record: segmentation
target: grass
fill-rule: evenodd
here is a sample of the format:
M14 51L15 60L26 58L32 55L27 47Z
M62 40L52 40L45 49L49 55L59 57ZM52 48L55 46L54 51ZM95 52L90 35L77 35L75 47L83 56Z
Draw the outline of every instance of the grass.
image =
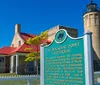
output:
M11 81L13 80L10 80L6 81L0 81L0 85L27 85L27 80L15 80ZM40 85L40 80L39 79L35 79L31 81L31 85Z
M0 73L0 76L16 76L18 74L12 73Z

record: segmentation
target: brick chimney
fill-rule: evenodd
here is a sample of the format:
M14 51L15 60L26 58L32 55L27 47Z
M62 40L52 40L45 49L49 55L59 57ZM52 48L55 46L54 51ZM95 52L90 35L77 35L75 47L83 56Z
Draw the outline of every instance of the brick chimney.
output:
M15 33L20 33L21 27L21 25L20 24L16 24L15 27Z

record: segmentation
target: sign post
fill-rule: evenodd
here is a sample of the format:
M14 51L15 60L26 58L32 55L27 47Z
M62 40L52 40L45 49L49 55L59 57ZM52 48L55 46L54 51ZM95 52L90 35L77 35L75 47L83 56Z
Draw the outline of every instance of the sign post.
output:
M40 72L41 78L40 77L41 82L41 85L93 85L93 65L92 48L91 37L92 33L88 32L85 33L83 37L77 38L73 38L69 36L65 30L62 29L57 32L54 40L51 44L46 46L47 45L41 45L40 49L41 63L41 74Z
M93 64L93 58L92 45L92 35L91 37L92 33L88 31L86 33L85 31L84 38L84 51L85 57L84 55L85 61L85 73L86 85L94 85L94 79L93 74L94 76L94 72L93 67L94 69Z

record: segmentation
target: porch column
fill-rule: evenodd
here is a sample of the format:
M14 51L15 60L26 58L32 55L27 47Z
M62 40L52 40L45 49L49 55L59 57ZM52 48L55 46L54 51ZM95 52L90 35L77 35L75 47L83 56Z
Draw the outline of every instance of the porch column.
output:
M11 68L10 73L14 73L14 55L12 55L11 58Z
M16 55L16 74L20 73L19 72L19 57L20 56Z

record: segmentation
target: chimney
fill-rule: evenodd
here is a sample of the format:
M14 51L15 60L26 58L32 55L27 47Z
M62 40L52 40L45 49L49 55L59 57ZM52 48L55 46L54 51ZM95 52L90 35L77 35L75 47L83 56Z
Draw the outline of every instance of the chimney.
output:
M16 24L15 27L15 33L20 33L21 26L20 25L20 24Z

